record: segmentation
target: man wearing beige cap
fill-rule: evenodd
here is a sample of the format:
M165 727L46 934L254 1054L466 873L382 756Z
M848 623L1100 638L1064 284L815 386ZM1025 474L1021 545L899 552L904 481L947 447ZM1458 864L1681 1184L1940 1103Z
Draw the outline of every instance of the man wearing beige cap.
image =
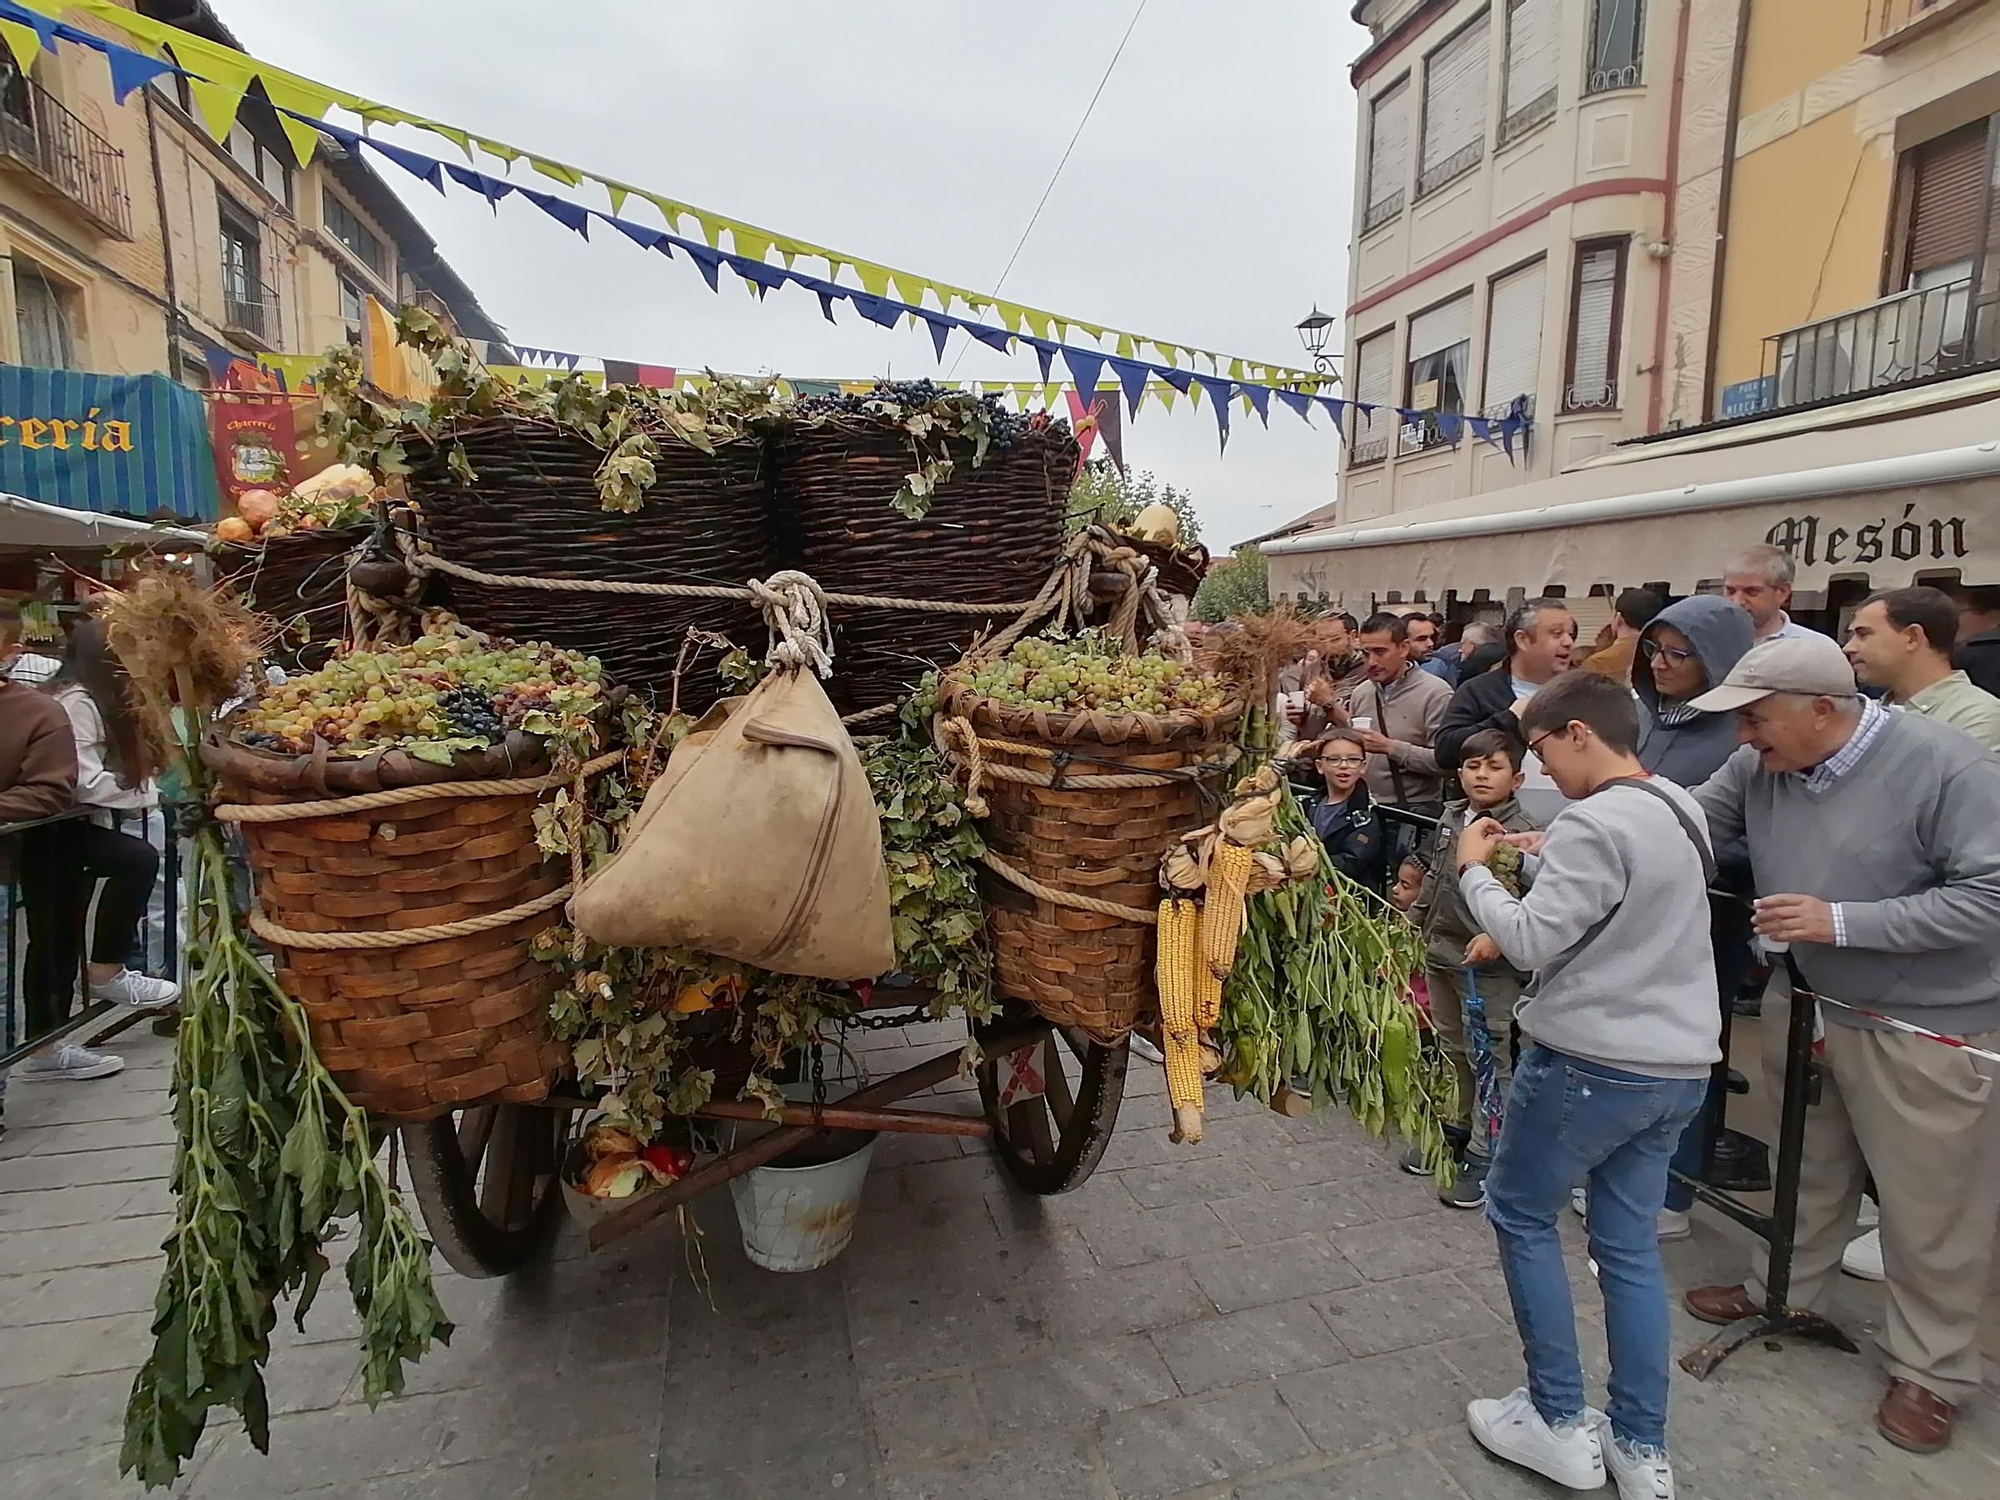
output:
M1847 658L1830 638L1766 639L1743 656L1718 687L1693 702L1702 711L1735 711L1742 747L1696 793L1717 844L1746 836L1757 890L1755 929L1772 944L1787 944L1805 980L1817 993L1995 1051L2000 1036L2000 760L1951 725L1860 699ZM1950 1442L1957 1407L1982 1385L1979 1327L2000 1195L2000 1065L1931 1039L1892 1030L1832 1003L1824 1007L1825 1063L1820 1102L1808 1111L1791 1287L1794 1305L1809 1309L1829 1287L1853 1228L1866 1174L1872 1172L1880 1193L1887 1298L1881 1339L1891 1379L1875 1420L1885 1438L1913 1452L1936 1452ZM1694 1316L1722 1325L1763 1311L1765 1252L1757 1249L1747 1285L1699 1288L1684 1299Z

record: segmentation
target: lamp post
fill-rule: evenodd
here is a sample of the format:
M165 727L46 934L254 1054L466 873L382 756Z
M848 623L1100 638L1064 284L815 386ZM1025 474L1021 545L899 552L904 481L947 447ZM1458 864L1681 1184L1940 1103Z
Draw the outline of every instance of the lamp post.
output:
M1307 354L1311 357L1315 370L1322 374L1333 374L1336 355L1329 355L1324 351L1335 319L1317 308L1316 303L1310 314L1296 326Z

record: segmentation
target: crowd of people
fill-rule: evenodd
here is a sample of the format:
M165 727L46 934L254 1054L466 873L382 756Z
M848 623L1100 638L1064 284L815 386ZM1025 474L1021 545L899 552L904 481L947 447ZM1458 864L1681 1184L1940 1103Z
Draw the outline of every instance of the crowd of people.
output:
M1840 1269L1884 1282L1887 1386L1874 1418L1886 1439L1916 1453L1941 1450L1982 1379L1979 1325L2000 1214L2000 1063L2000 969L2000 619L2000 590L1886 589L1858 606L1839 642L1790 618L1794 567L1783 550L1759 546L1728 562L1721 592L1669 602L1638 588L1617 597L1613 622L1585 654L1561 598L1521 603L1494 633L1469 625L1447 644L1436 617L1388 614L1321 621L1313 649L1281 682L1277 708L1308 748L1293 754L1318 772L1311 819L1340 869L1404 910L1422 931L1429 1022L1460 1086L1447 1205L1483 1209L1495 1228L1529 1372L1524 1390L1468 1409L1473 1433L1493 1451L1577 1488L1615 1479L1626 1497L1673 1495L1666 1437L1669 1323L1659 1241L1687 1236L1694 1191L1717 1140L1728 1078L1720 1045L1731 1000L1768 971L1763 1062L1771 1099L1781 1095L1792 967L1820 1004L1820 1094L1808 1112L1789 1305L1815 1307ZM1584 1215L1605 1304L1613 1375L1607 1412L1586 1407L1556 1222L1568 1207ZM1764 1311L1767 1251L1758 1249L1741 1284L1691 1290L1683 1303L1696 1318L1727 1324ZM1502 845L1522 854L1518 875L1488 863ZM1880 1223L1861 1235L1864 1192ZM1954 1048L1898 1024L1969 1043Z
M122 1059L64 1038L80 990L89 999L142 1010L169 1006L179 997L174 981L144 973L149 907L157 924L164 827L159 812L160 755L129 705L122 673L100 621L86 616L75 624L60 658L23 650L19 607L0 602L0 830L15 829L5 838L28 927L17 1028L20 1039L44 1042L11 1071L16 1081L80 1081L110 1076L123 1069ZM0 1102L8 1075L0 1074Z

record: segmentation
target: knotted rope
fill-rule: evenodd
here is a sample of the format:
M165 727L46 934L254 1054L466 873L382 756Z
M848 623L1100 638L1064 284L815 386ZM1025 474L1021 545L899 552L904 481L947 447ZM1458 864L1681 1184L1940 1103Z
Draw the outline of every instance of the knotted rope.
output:
M801 570L781 570L766 580L750 579L747 589L763 611L770 638L766 661L771 667L810 668L823 678L832 675L833 648L824 595L817 582Z

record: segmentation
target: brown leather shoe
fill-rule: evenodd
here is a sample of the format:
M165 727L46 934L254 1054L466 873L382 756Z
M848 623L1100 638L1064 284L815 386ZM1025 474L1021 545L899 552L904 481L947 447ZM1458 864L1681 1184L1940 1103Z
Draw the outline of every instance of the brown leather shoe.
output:
M1919 1454L1931 1454L1943 1450L1951 1441L1956 1412L1954 1407L1928 1389L1909 1381L1892 1378L1876 1415L1876 1425L1883 1436L1898 1447Z
M1683 1305L1690 1314L1707 1323L1718 1325L1726 1325L1763 1313L1763 1307L1751 1297L1742 1284L1731 1286L1712 1286L1693 1289L1684 1295Z

